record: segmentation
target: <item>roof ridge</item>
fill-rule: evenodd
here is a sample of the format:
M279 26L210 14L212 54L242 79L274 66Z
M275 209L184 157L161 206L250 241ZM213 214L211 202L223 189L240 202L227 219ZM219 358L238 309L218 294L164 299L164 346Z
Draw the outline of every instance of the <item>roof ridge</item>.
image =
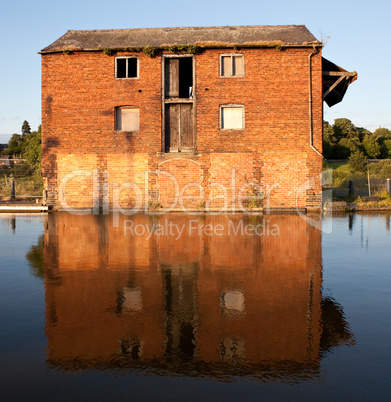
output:
M238 28L276 28L299 27L306 27L305 24L286 24L284 25L241 25L211 26L194 26L172 27L147 27L139 28L141 27L133 28L118 28L96 29L69 29L66 33L81 32L115 32L122 31L145 30L182 30L195 29L199 30L206 29L215 29Z
M309 46L320 43L304 25L244 25L240 26L228 25L223 26L181 27L165 27L110 29L78 30L68 30L64 35L48 46L42 49L41 53L47 53L67 51L96 51L104 49L139 48L149 46L158 48L166 46L192 43L196 44L219 43L219 47L246 46L274 46L277 42L281 46Z

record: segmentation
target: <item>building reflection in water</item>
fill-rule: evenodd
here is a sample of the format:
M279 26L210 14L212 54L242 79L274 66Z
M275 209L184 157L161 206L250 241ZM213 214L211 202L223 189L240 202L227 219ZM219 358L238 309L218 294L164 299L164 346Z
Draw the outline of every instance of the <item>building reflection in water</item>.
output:
M158 216L121 216L119 227L113 228L111 216L80 216L58 213L49 215L43 248L46 298L46 333L48 340L48 365L66 370L77 370L85 368L150 370L165 374L188 374L219 378L229 375L250 375L261 379L289 381L297 377L312 378L319 375L320 360L326 351L333 347L354 342L340 306L330 298L322 298L321 232L309 226L297 216L285 215L264 218L239 215L207 216L164 215Z

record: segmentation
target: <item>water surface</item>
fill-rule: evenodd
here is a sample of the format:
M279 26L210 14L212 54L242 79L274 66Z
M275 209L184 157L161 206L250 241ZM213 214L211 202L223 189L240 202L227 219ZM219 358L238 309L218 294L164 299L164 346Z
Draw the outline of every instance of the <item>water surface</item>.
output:
M47 215L0 215L0 344L1 394L6 396L5 400L111 400L117 397L138 400L206 399L247 400L261 399L276 400L296 399L305 400L386 400L391 389L388 378L391 350L389 311L391 307L391 252L390 215L349 215L324 219L323 225L332 231L326 235L297 216L288 215L259 217L242 215L206 216L163 215L107 216L78 216L62 213Z

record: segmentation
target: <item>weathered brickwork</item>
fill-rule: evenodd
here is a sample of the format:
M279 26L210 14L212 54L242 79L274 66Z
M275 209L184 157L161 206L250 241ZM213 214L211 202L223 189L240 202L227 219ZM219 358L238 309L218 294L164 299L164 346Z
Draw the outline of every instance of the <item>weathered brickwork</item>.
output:
M321 203L320 176L323 158L316 151L322 152L322 70L320 50L311 57L312 81L312 148L310 135L309 56L313 51L312 47L280 49L271 48L250 48L234 50L244 56L244 77L219 77L219 56L224 53L231 53L232 49L205 49L195 55L195 87L193 100L196 113L196 149L194 154L164 154L162 147L163 116L162 103L162 58L164 53L149 58L142 52L119 52L108 56L101 51L42 54L42 136L43 150L42 167L49 203L59 208L132 208L139 205L153 207L198 208L202 207L240 209L251 189L266 197L263 205L272 208L319 208ZM244 106L244 128L239 130L221 130L219 122L220 105L237 104ZM139 107L140 129L136 132L115 131L115 108L119 106ZM135 55L139 61L139 79L115 79L115 55Z

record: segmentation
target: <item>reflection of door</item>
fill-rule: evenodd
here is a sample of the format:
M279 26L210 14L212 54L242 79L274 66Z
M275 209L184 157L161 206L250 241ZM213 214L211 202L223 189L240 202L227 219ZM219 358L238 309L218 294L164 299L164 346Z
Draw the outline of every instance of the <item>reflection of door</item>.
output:
M194 93L193 89L194 83L194 60L192 56L179 56L166 56L163 63L164 69L164 106L164 152L190 152L194 151L195 145L195 126L194 122L195 104Z
M196 336L198 327L197 288L198 275L199 267L198 263L188 263L184 264L176 264L162 265L163 293L164 320L165 332L165 356L173 361L182 362L191 360L196 356L197 341Z
M166 134L166 152L184 152L193 150L193 105L184 103L166 104L166 112L165 116L166 120L166 128L165 126Z

